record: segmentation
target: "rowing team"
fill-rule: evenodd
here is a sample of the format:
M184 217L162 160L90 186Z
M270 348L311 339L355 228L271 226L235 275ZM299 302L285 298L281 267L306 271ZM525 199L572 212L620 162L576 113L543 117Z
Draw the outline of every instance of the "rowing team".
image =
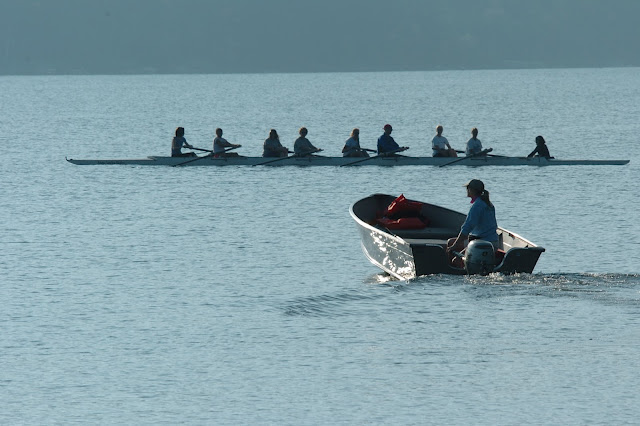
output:
M399 146L391 135L393 129L390 124L385 124L383 128L384 133L377 140L377 151L360 147L359 138L359 129L354 127L342 150L343 157L369 157L368 152L373 152L379 155L394 155L409 148ZM268 137L263 144L263 157L286 157L290 154L301 157L310 155L323 151L313 145L307 138L308 131L305 126L299 129L299 136L294 143L294 150L291 151L280 143L278 134L275 129L271 129ZM467 143L465 152L452 149L446 137L442 136L443 126L439 125L436 128L436 135L432 140L433 157L457 157L457 153L464 153L468 156L482 155L491 150L483 150L481 141L477 138L478 134L478 129L474 127L471 131L472 136ZM224 157L239 156L236 152L228 152L242 146L238 144L232 144L222 137L223 133L222 129L217 128L212 151L202 150L210 152L215 157ZM201 150L188 144L184 136L184 127L177 127L172 143L171 152L171 157L196 156L194 152L182 153L181 148L196 149ZM551 158L543 136L536 136L536 148L527 157L532 157L536 155L547 158Z

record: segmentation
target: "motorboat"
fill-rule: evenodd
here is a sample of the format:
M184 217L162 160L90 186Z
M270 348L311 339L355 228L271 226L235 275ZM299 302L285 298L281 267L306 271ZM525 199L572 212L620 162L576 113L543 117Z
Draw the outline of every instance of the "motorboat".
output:
M465 214L435 205L385 194L375 194L355 202L350 208L350 213L357 225L360 234L362 250L370 262L395 278L402 280L433 274L452 274L456 275L501 273L505 274L532 273L540 256L545 249L510 231L499 227L497 231L499 237L498 248L486 241L476 240L471 242L464 253L458 253L464 265L455 266L446 251L447 239L457 237L466 218ZM393 212L394 204L404 199L411 207Z

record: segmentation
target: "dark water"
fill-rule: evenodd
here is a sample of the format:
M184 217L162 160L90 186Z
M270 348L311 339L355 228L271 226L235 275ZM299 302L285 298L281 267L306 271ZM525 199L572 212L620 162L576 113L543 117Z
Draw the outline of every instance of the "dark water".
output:
M275 75L0 78L0 133L5 152L0 170L1 277L0 422L7 424L80 423L305 424L634 424L638 416L640 291L637 196L640 81L637 69ZM483 179L497 207L499 224L546 248L534 275L474 277L432 276L401 283L384 277L364 259L348 208L357 199L376 192L405 195L461 211L469 209L461 185L472 177ZM384 123L393 123L395 138L415 155L428 155L435 125L441 123L453 147L462 147L472 126L478 127L483 144L504 155L524 155L532 149L534 136L543 133L557 158L627 158L632 162L623 167L397 168L158 168L107 166L85 167L66 164L64 157L122 158L166 154L174 127L184 125L190 143L209 148L215 127L223 127L230 141L243 143L242 154L257 155L270 127L277 128L285 144L292 146L298 126L308 126L312 143L337 154L352 127L360 126L363 146L372 147Z

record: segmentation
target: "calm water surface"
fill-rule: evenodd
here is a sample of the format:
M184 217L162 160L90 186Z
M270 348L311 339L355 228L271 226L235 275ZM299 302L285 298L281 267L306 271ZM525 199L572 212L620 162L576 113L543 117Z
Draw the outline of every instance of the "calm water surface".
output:
M640 413L640 288L639 197L640 72L627 69L340 74L44 77L0 77L0 139L5 148L0 168L1 209L0 314L0 422L4 424L100 423L121 424L635 424ZM399 194L466 212L469 206L461 185L471 178L483 179L497 207L498 223L546 248L533 275L474 277L431 276L406 282L390 281L364 259L348 208L355 200L375 192ZM277 128L285 145L292 146L299 126L308 126L310 141L336 156L353 126L361 129L361 145L372 148L385 122L394 125L394 138L413 155L428 155L435 125L442 124L453 147L462 148L473 126L480 128L479 138L498 155L526 155L542 133L556 158L626 158L632 163L621 167L553 167L253 168L72 166L63 158L131 158L167 154L174 127L184 126L189 143L209 149L216 126L247 155L258 155L269 128Z

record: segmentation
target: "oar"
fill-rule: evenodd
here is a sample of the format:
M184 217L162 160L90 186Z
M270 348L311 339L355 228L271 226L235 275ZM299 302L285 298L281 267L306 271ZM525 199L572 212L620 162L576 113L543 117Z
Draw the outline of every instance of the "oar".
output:
M522 159L526 159L529 157L521 157L523 156L517 157L508 156L492 154L486 154L490 157L503 158L511 158Z
M492 151L492 147L487 149L483 150L475 154L469 155L471 156L462 157L447 163L439 165L439 167L443 167L449 165L475 157L488 154L488 153Z
M322 149L317 149L311 151L300 154L295 154L291 156L280 157L273 160L270 160L265 162L254 164L251 166L257 166L264 165L296 157L303 157L307 155L322 151ZM288 152L291 153L291 151Z
M513 157L501 155L492 154L488 154L486 155L490 157L505 158L517 158L522 159L527 157ZM461 150L455 150L456 153L465 153L465 151Z
M183 165L193 162L206 158L210 158L214 156L214 155L213 151L201 149L198 150L206 151L210 152L210 154L192 159L184 162L173 165L172 167L182 166ZM240 146L233 146L235 147L228 148L219 153L223 153L234 149L236 149Z
M191 146L193 147L187 148L189 149L212 153L214 151L206 149L204 149L195 147Z
M404 151L408 149L408 147L400 147L400 148L373 156L361 159L356 161L341 165L340 167L353 165L359 163L370 160L380 157L383 157L388 155L391 154Z

